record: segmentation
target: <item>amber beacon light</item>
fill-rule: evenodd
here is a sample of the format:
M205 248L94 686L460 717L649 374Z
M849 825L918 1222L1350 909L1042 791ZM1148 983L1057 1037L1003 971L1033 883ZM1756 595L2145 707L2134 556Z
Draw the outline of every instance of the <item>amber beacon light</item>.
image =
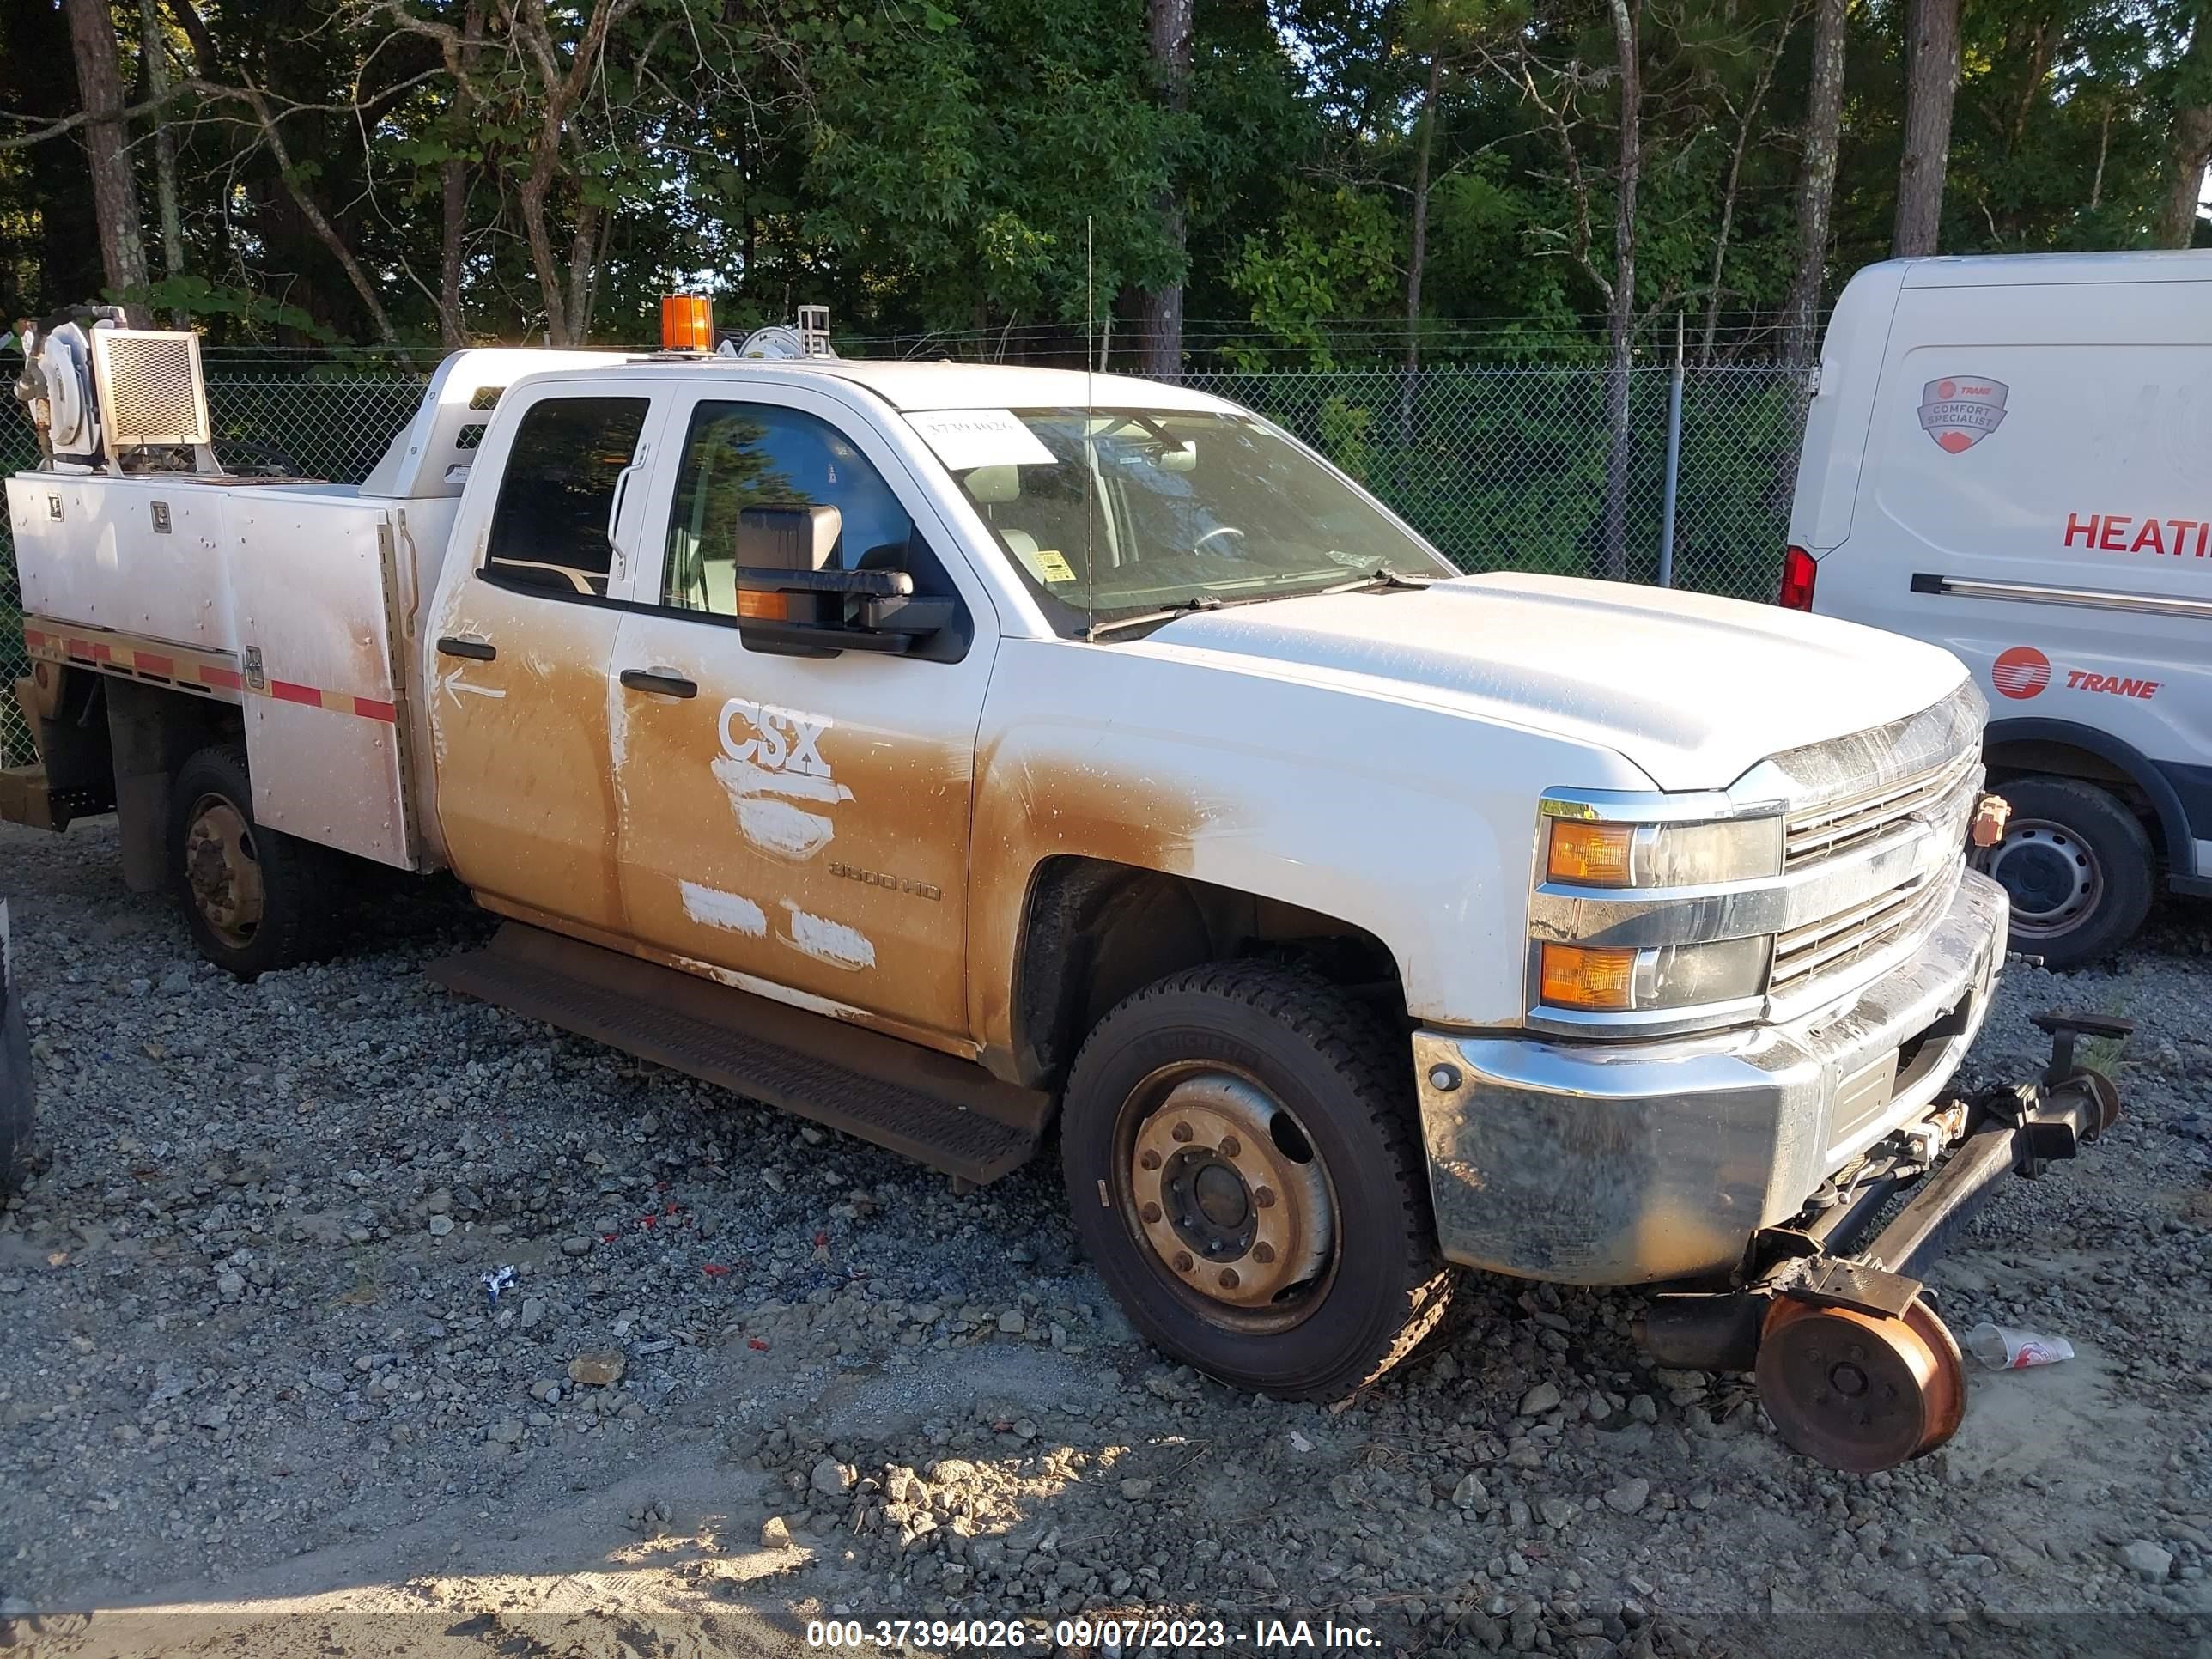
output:
M708 296L696 295L672 295L663 297L661 311L662 349L673 351L709 351L714 348L711 301Z

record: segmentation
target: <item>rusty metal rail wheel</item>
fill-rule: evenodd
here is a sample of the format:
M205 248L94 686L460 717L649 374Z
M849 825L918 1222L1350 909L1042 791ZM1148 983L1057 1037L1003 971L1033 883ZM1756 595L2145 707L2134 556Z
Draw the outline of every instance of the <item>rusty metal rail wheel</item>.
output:
M1659 1296L1638 1322L1638 1340L1660 1364L1689 1370L1752 1371L1776 1431L1792 1449L1826 1466L1856 1474L1879 1472L1939 1449L1956 1433L1966 1415L1968 1384L1960 1350L1920 1278L1953 1232L2013 1175L2033 1179L2108 1128L2119 1115L2118 1093L2106 1076L2075 1060L2078 1037L2124 1038L2132 1024L2107 1017L2047 1013L2036 1022L2053 1039L2052 1061L2039 1080L1950 1103L1905 1135L1892 1166L1838 1194L1788 1225L1762 1231L1738 1287L1723 1292ZM1910 1199L1876 1237L1856 1245L1875 1216L1906 1194Z

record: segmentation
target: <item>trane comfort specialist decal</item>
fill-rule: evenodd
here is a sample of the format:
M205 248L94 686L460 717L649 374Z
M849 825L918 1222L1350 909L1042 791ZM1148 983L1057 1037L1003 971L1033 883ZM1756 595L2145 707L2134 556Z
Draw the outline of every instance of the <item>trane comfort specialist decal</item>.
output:
M1974 447L1997 429L2005 418L2008 386L1987 377L1946 377L1925 383L1918 411L1919 425L1942 450L1955 454Z

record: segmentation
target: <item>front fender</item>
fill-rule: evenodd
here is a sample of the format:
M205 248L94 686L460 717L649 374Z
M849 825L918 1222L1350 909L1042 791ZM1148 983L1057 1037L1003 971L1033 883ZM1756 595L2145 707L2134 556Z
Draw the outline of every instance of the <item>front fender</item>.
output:
M1449 1026L1505 1026L1521 1019L1537 797L1548 787L1650 788L1646 776L1612 752L1377 694L1304 683L1282 665L1075 642L1008 640L1002 649L979 734L970 877L969 1023L986 1050L1010 1050L1024 903L1036 870L1048 859L1073 854L1176 875L1310 909L1372 933L1393 954L1413 1018Z

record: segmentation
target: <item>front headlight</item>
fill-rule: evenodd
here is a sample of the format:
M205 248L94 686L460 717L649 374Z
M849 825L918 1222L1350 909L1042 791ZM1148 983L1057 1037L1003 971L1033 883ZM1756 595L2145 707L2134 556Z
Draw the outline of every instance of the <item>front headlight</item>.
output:
M1544 1006L1585 1012L1636 1012L1734 1003L1761 995L1765 988L1773 942L1768 936L1698 944L1635 949L1543 944L1540 958L1540 999Z
M1540 856L1530 920L1534 957L1529 1014L1539 1024L1549 1014L1562 1029L1629 1033L1686 1030L1740 1020L1753 1013L1767 989L1775 945L1768 889L1784 872L1784 819L1778 805L1747 810L1718 797L1619 796L1602 800L1548 796L1541 801Z
M1576 803L1549 800L1543 803L1548 832L1544 870L1548 882L1611 888L1665 888L1713 884L1776 875L1781 869L1783 825L1778 815L1702 823L1637 824L1600 820Z

